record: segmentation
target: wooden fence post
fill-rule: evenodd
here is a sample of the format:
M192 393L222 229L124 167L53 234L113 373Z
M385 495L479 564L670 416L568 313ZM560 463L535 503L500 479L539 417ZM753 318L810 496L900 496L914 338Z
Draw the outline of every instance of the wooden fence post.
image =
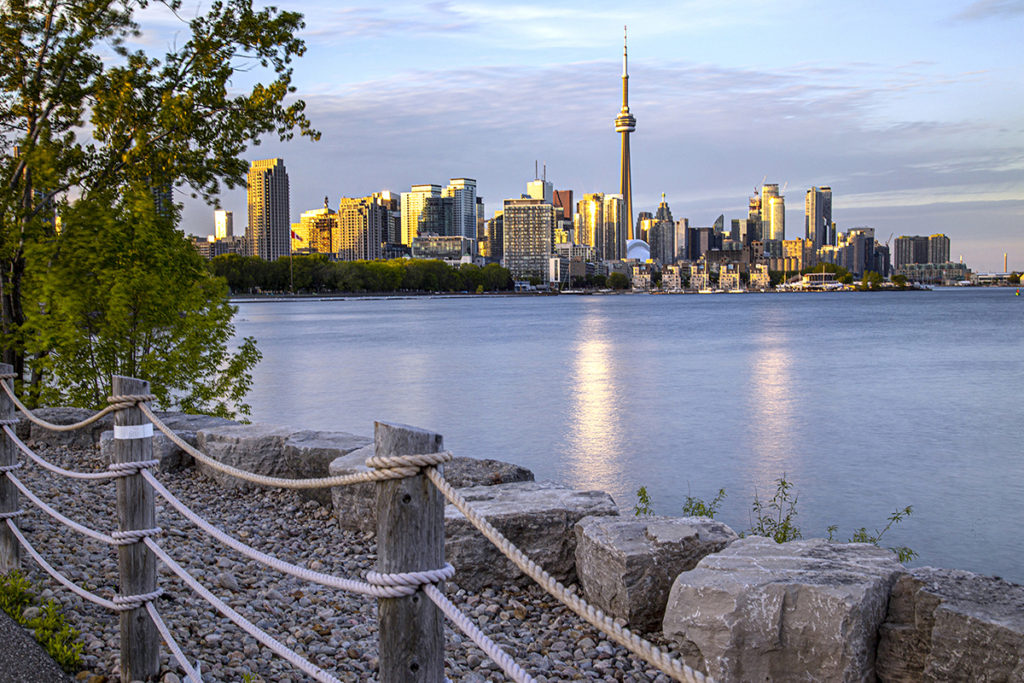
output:
M153 679L159 674L159 634L144 605L120 612L120 676L122 681L143 681ZM122 531L154 528L156 524L154 492L150 484L139 473L116 479L118 528ZM115 414L113 463L146 461L152 459L152 425L137 406L118 409ZM120 592L122 596L147 594L156 590L156 556L143 542L118 546ZM112 390L113 396L149 394L149 382L127 377L113 376Z
M444 566L444 498L424 474L411 477L377 482L377 534L378 572L395 573L439 569ZM443 613L421 593L406 597L378 599L379 636L379 680L383 683L440 683L445 680ZM411 455L438 452L444 448L442 435L409 426L375 422L375 456Z
M0 575L20 568L20 544L4 520L0 522ZM0 513L15 512L18 508L18 490L6 476L0 474ZM16 464L18 457L17 448L11 439L4 434L0 434L0 467ZM0 388L0 420L12 420L15 416L14 404L6 393ZM0 364L0 374L13 374L14 368L9 364ZM13 388L13 379L3 379L8 386Z

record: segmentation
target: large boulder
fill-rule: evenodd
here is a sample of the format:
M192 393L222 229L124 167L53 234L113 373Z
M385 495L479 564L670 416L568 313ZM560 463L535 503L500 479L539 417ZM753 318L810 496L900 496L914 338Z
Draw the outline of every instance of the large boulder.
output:
M779 544L768 538L750 537L736 541L721 552L704 558L695 569L680 574L672 586L663 623L664 635L677 643L687 664L721 681L812 680L843 681L874 680L878 628L884 620L891 587L903 569L890 551L867 544L839 544L817 539Z
M486 486L523 481L533 481L534 475L530 470L510 463L488 459L479 460L466 457L456 457L443 465L443 472L447 481L457 488L476 486ZM339 525L343 528L366 532L376 532L376 488L373 482L338 487L332 487L331 492L332 502ZM330 463L329 474L335 476L362 473L370 470L365 465L366 459L374 455L373 443L337 458Z
M618 515L618 509L610 496L602 491L579 491L551 482L521 482L491 486L479 486L459 489L470 505L527 555L560 581L565 582L575 579L575 537L573 526L583 517ZM506 558L451 504L445 508L446 559L457 568L454 581L467 590L478 590L488 586L497 586L511 582L524 584L530 581Z
M236 425L240 423L229 419L205 415L198 415L175 412L157 412L157 417L180 438L191 446L198 448L197 432L202 429L210 429L221 426ZM194 458L183 450L161 431L154 429L153 446L153 457L160 461L160 471L173 472L178 471L194 464ZM109 462L112 458L114 442L112 430L101 433L99 445L102 457Z
M291 474L287 475L296 478L321 478L329 476L331 462L372 444L372 438L339 431L318 431L306 430L292 433L284 443L283 454ZM316 489L298 489L300 496L308 500L315 500L325 506L331 505L332 496L330 487Z
M295 478L291 465L284 455L284 444L295 431L285 426L263 423L222 426L198 430L197 435L198 449L215 460L248 472L276 477ZM251 488L253 484L220 471L198 460L196 469L225 488Z
M659 631L672 583L680 573L694 568L701 559L724 548L738 538L737 534L724 524L705 517L602 517L586 517L575 524L576 547L575 556L577 574L585 598L608 614L624 619L633 630Z
M942 681L1024 681L1024 587L993 577L982 576L965 571L922 567L901 575L892 590L887 618L881 628L876 667L880 680L897 682Z
M28 445L61 447L82 449L96 447L103 432L113 429L114 413L110 413L87 426L73 431L53 431L29 422L24 416L20 416L20 421L14 430ZM94 415L97 411L83 408L67 407L36 408L33 413L42 420L59 425L70 425L84 420ZM26 434L24 424L28 425Z

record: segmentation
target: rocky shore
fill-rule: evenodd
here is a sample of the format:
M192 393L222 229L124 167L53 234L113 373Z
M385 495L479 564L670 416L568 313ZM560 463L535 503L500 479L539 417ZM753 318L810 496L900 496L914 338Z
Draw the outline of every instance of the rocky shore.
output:
M311 584L271 571L213 542L158 499L158 524L165 530L158 540L173 557L238 612L343 681L374 680L377 662L376 601ZM372 534L340 528L332 510L289 491L222 489L191 467L174 473L160 473L161 481L183 501L214 524L263 551L314 570L357 579L375 566L375 546ZM591 680L668 681L667 677L616 645L537 588L488 588L472 593L460 589L458 573L447 586L447 595L539 681ZM200 662L205 681L238 681L250 674L252 680L283 683L308 680L304 674L268 651L181 584L177 577L161 567L159 581L165 592L156 605L190 660ZM65 528L26 502L22 524L30 541L59 569L83 587L109 598L117 588L116 550ZM60 602L69 621L82 632L84 681L118 681L118 617L60 588L27 556L22 562L32 579L47 587L43 594ZM28 464L17 473L26 484L65 515L99 531L116 529L114 484L67 480ZM452 681L505 680L502 672L470 640L446 626L446 673ZM102 470L107 465L96 448L39 447L39 453L56 464L79 470ZM163 648L162 661L168 683L182 673Z

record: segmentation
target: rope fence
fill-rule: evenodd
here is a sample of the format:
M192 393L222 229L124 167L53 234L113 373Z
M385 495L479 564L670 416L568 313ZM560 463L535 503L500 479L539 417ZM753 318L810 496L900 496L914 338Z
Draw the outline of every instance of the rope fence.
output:
M158 560L195 594L265 647L317 681L335 683L339 680L262 630L217 597L184 569L156 539L162 532L155 519L155 496L159 496L186 520L217 542L268 568L308 582L378 599L380 681L443 680L443 631L438 620L443 615L493 660L512 681L529 682L535 679L444 595L443 584L456 570L443 560L443 506L446 499L497 549L544 590L619 645L676 680L700 683L712 680L622 626L557 581L478 513L444 477L440 467L453 458L450 452L381 452L398 450L415 451L416 429L376 423L386 437L411 437L403 446L380 446L389 439L376 434L377 453L366 461L368 473L290 480L253 473L220 462L187 443L161 420L149 406L148 383L116 376L108 407L73 425L56 425L34 415L14 394L12 368L0 364L0 423L7 438L0 441L0 571L18 566L21 547L52 577L80 597L122 616L121 680L144 680L159 674L159 640L163 640L190 683L201 683L200 664L192 666L153 603L164 591L156 585L155 565ZM289 489L315 489L374 482L378 485L378 568L359 580L314 571L262 552L213 525L173 494L150 469L160 463L151 457L154 428L196 460L220 472L257 485ZM45 514L78 533L116 548L120 556L120 594L107 599L80 587L49 564L17 526L19 493ZM19 452L41 468L59 476L88 481L116 481L118 488L118 529L105 534L67 518L33 493L15 474ZM81 429L114 412L114 457L105 472L75 472L46 461L15 434L14 407L40 428L58 431Z

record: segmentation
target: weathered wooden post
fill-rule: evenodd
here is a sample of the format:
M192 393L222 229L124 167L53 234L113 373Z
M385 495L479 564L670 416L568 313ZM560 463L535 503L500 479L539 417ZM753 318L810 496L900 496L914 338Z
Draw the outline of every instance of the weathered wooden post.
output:
M20 544L4 520L0 520L0 575L20 568ZM18 508L18 490L6 476L0 475L0 513L14 513ZM0 432L0 466L11 466L17 462L17 448L10 438ZM14 404L6 393L0 388L0 422L12 420L15 416ZM11 364L0 364L0 375L12 375L14 368ZM13 388L13 378L0 380Z
M378 569L379 573L398 573L438 569L444 567L444 497L422 473L412 477L377 482L377 535ZM445 680L443 614L429 599L418 593L407 597L379 599L378 604L379 634L379 680L383 683L440 683ZM442 435L409 426L376 422L374 433L376 457L433 453L443 450Z
M153 679L159 674L159 634L144 605L120 612L120 675L122 681L141 681ZM156 526L155 500L152 486L139 474L133 474L116 479L118 527L120 531L150 529ZM137 406L118 409L115 414L113 463L148 461L152 458L152 425ZM156 556L143 542L118 546L120 590L122 596L142 595L156 591ZM113 396L149 394L149 382L128 377L114 376L112 386Z

